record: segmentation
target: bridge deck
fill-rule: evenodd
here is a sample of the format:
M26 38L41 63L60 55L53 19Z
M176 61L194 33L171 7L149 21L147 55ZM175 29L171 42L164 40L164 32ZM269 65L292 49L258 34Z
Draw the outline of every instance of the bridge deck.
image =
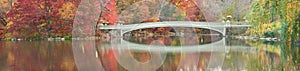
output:
M195 27L199 28L206 27L221 28L236 27L251 27L251 25L248 25L241 22L235 23L226 24L226 23L210 22L198 22L182 21L170 21L168 22L160 22L144 23L138 24L122 25L114 25L104 26L100 26L99 29L119 29L126 30L136 28L141 28L158 27Z

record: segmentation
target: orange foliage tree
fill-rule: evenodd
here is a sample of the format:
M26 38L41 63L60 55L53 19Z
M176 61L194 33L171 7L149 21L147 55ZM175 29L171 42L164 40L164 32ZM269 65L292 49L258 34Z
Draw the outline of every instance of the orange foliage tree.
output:
M195 2L194 0L171 0L171 4L172 3L176 6L186 14L185 19L189 21L206 21L202 12L198 7Z
M10 4L9 0L0 0L0 38L5 38L6 31L6 27L7 23L5 16L6 18L5 14L10 8L11 4Z
M34 0L28 1L18 0L13 6L11 10L6 14L9 22L13 22L14 23L9 26L8 31L10 33L12 37L23 38L31 38L35 37L48 36L54 33L58 33L56 31L66 27L66 26L70 26L69 25L63 26L58 26L61 25L65 25L61 19L60 21L60 14L58 13L58 9L63 5L64 1L56 1L38 0Z

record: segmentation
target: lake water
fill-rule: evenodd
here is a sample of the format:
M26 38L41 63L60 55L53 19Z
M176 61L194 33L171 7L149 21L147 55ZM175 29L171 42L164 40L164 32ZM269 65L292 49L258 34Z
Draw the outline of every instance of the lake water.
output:
M166 36L144 37L130 37L96 40L83 40L61 41L0 41L0 71L217 71L221 70L226 71L263 71L267 70L274 71L279 71L284 70L289 71L293 70L294 71L299 70L300 64L300 54L299 45L294 45L289 42L279 42L257 41L245 40L208 36L203 35L195 38L191 37L170 37Z

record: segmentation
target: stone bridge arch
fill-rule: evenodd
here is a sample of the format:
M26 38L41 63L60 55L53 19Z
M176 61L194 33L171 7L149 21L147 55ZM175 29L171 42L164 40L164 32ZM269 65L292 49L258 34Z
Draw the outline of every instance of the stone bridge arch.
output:
M123 25L115 25L103 26L99 26L98 29L102 29L102 30L106 29L117 30L119 31L117 33L113 33L113 35L119 36L123 36L123 34L134 30L141 29L157 27L186 27L201 28L211 30L218 32L222 34L222 36L226 36L226 28L237 27L252 27L252 25L249 25L243 22L232 23L228 23L212 22L201 22L185 21L164 21L162 22L157 22L141 23L137 24Z
M140 29L152 28L157 27L184 27L195 28L199 28L211 30L215 31L222 34L224 36L226 32L226 28L224 27L220 27L223 25L221 24L214 23L200 22L184 21L167 21L163 22L158 22L144 23L133 25L130 26L133 28L129 28L123 29L121 34L124 34L128 32ZM216 26L213 26L214 25Z

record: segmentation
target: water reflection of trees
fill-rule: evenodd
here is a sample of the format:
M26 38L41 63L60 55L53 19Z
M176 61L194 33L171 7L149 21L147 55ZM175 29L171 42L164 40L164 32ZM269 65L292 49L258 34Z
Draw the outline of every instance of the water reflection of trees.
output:
M300 58L299 56L300 50L299 52L299 47L296 46L290 42L275 42L257 41L246 41L249 45L257 47L258 49L256 53L258 55L255 55L247 56L251 62L249 63L248 68L248 69L257 70L286 70L288 71L299 70L299 62Z
M269 45L264 46L258 45L258 43L249 44L249 42L243 43L242 41L244 40L235 40L235 41L231 43L235 43L237 44L233 44L236 45L240 44L236 42L240 41L241 45L249 46L250 45L257 44L253 45L257 47L261 47L262 48L254 51L248 52L231 51L227 53L226 54L225 61L221 67L221 69L226 70L237 70L235 71L244 70L283 70L281 69L295 70L294 67L297 68L300 64L296 62L299 61L299 52L298 48L291 48L287 47L286 49L288 49L287 51L283 51L280 53L275 52L267 50L264 50L264 48L274 48ZM198 70L211 70L207 68L210 60L211 54L216 52L168 52L167 55L166 59L164 61L163 65L156 70L157 71L168 71L181 70L187 70L188 68L191 70L195 69ZM152 57L149 55L150 51L131 51L131 52L133 56L132 57L136 59L141 60L147 61L148 59ZM102 59L103 61L101 62L107 62L102 65L110 67L108 66L114 65L114 69L115 68L120 71L124 71L128 70L117 63L113 62L118 62L114 59ZM112 49L107 50L110 52L117 52L121 51L122 53L122 50ZM102 56L102 58L106 58L106 56ZM113 64L110 64L111 60ZM142 63L144 62L142 61L138 61ZM287 58L282 58L282 57L286 57ZM114 54L109 55L110 56ZM147 68L144 69L147 70Z
M6 60L7 62L8 52L7 54L8 50L8 47L6 47L6 42L4 41L0 41L0 70L3 71L5 70L8 65L5 64L7 63Z
M156 42L162 43L167 46L173 46L186 45L190 45L205 44L215 42L221 40L222 38L221 34L215 31L210 30L206 29L196 28L176 28L164 27L161 27L157 28L152 28L136 30L126 33L125 32L126 37L124 39L128 41L137 43L142 44L148 44Z
M64 71L72 71L76 70L73 58L71 46L71 42L67 41L62 42L58 42L38 41L34 41L30 42L24 41L17 42L3 41L4 42L0 42L1 44L0 51L0 62L2 61L6 63L0 63L4 70L5 71L11 71L9 70L16 71L40 71L45 70Z
M270 67L266 67L263 65L271 65L273 64L278 65L278 55L277 55L273 53L269 53L265 51L260 51L258 53L254 53L234 52L230 52L229 55L231 57L228 57L224 60L226 60L222 66L221 65L221 69L234 70L242 70L246 69L249 70L253 69L255 70L259 67L268 68ZM157 71L165 71L184 70L195 70L193 69L200 70L204 70L202 71L208 70L207 67L209 63L211 54L212 52L185 52L181 53L171 52L167 54L167 58L164 61L163 65L156 70ZM117 63L114 62L118 62L114 59L107 59L107 57L103 56L102 59L104 63L103 64L104 66L111 67L115 68L120 71L125 71L128 70ZM146 59L146 61L149 57L148 55L144 56L140 55L137 54L142 53L148 53L146 52L141 51L141 52L135 54L139 56L133 56L134 58L139 59ZM259 66L255 66L257 62ZM116 49L115 52L118 52ZM257 69L260 70L264 70L262 69ZM110 70L112 69L108 69L106 70ZM253 66L255 67L251 67L253 68L250 67ZM147 70L147 68L144 69ZM270 60L273 59L275 60Z
M25 41L14 42L10 41L0 41L0 70L3 71L15 71L29 70L32 71L50 70L59 71L72 71L77 70L77 66L80 64L75 64L72 51L72 46L70 41ZM299 66L300 52L299 47L291 44L282 45L278 45L262 44L264 42L246 42L246 44L260 48L252 52L245 52L231 51L226 54L225 61L223 65L222 64L222 69L235 70L239 71L243 69L252 70L282 70L284 69L289 71L292 70L299 70ZM196 67L196 70L207 70L209 62L213 52L207 52L168 52L166 58L163 62L165 63L155 70L158 71L171 71L183 69L184 70L190 69ZM96 40L96 46L98 46L98 60L102 63L95 63L98 64L102 64L104 70L109 71L127 71L127 69L121 66L116 59L115 52L121 52L126 50L120 50L112 48L107 49L100 47L109 44L111 44L106 41ZM150 51L141 51L127 50L131 52L132 56L125 56L134 58L140 62L147 62L153 56L149 55ZM85 44L85 53L81 54L89 54L92 44ZM280 52L266 50L264 49L276 48L280 49ZM88 66L90 63L86 60L82 60L84 65ZM232 43L241 42L244 40L236 40ZM275 42L275 44L279 44L282 42ZM152 67L148 67L144 69L146 70ZM80 59L88 59L83 57ZM152 53L156 52L151 52Z

